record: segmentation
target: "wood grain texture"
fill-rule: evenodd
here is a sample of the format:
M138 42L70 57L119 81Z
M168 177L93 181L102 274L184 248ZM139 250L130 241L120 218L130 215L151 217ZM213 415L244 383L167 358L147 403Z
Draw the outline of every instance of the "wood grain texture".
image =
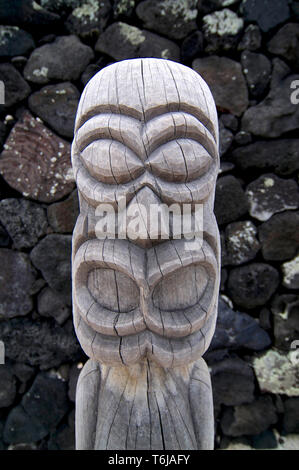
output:
M90 358L81 372L77 388L76 409L76 444L78 449L213 449L213 413L211 384L208 370L202 356L210 344L216 324L220 261L219 234L213 210L215 186L219 166L217 114L213 98L206 84L196 72L180 64L162 59L133 59L112 64L95 75L86 86L78 107L72 151L72 163L79 192L80 212L73 236L73 305L75 330L83 350ZM197 204L201 204L203 217L202 243L197 244L174 233L174 211L169 218L170 236L164 236L161 226L153 232L148 216L152 204L161 210L172 205L181 212L188 204L193 223ZM121 197L125 200L128 221L133 207L140 211L145 236L134 237L134 229L129 228L122 238L118 227L113 237L101 239L97 237L98 205L104 204L118 211Z

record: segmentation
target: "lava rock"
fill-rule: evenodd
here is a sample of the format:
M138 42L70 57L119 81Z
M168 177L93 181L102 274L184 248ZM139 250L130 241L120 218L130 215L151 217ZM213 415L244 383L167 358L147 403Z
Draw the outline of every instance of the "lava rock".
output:
M9 414L6 421L4 431L4 440L9 443L37 442L49 434L58 424L68 411L68 405L66 389L66 384L62 381L56 378L52 377L49 373L41 372L37 376L31 388L23 397L20 405L13 409Z
M195 59L192 64L192 68L201 75L210 87L218 109L224 112L229 112L235 115L239 116L248 108L248 92L245 79L242 73L241 65L237 62L225 57L213 56L203 58Z
M0 0L0 24L5 24L14 25L16 24L32 28L37 29L53 26L60 21L59 16L50 12L49 12L36 3L35 0L9 0L9 3L5 0Z
M47 317L52 317L56 320L58 324L62 325L69 317L71 312L69 307L65 303L63 298L59 294L49 287L46 287L39 293L37 302L38 302L37 308L40 315Z
M1 224L0 226L0 247L8 247L10 243L10 238L6 230L5 229Z
M65 24L68 31L84 39L92 39L99 36L99 34L103 32L108 22L111 12L111 6L109 0L101 0L100 2L92 0L83 0L72 12L67 19Z
M261 263L252 263L245 266L235 268L230 271L228 282L228 292L235 304L240 307L247 309L252 309L265 304L271 297L277 289L279 282L279 273L275 268L267 264Z
M251 24L246 28L243 36L238 46L238 50L242 51L244 50L251 51L255 51L261 48L262 38L261 32L257 25Z
M215 10L220 10L221 8L229 6L239 2L239 0L199 0L198 3L198 9L200 14L204 14L209 13Z
M246 145L252 142L252 136L249 132L243 131L241 131L237 133L234 138L234 141L236 144L241 146Z
M209 14L203 17L203 32L207 45L205 49L207 53L213 53L221 51L225 51L236 48L244 23L242 19L238 17L236 13L226 8L225 9Z
M16 379L9 367L6 365L0 365L0 385L1 383L0 392L0 408L8 407L12 405L15 399L16 395Z
M264 137L278 137L285 133L298 128L299 124L299 106L295 106L291 101L291 86L292 82L299 79L299 75L290 75L290 69L279 59L274 59L272 76L269 93L264 100L257 105L249 108L244 114L242 121L242 130L248 131L254 135Z
M273 320L274 326L273 330L275 339L274 344L280 350L289 352L292 344L298 338L299 332L299 296L294 294L284 294L282 295L278 295L274 297L271 307L274 321Z
M289 396L299 396L299 381L298 364L299 356L298 351L292 351L287 354L278 352L277 350L270 349L260 357L255 357L253 361L253 366L260 388L262 392L268 392L274 394L283 394Z
M277 423L277 416L275 407L270 396L262 396L253 402L248 404L240 405L233 408L226 409L221 420L221 428L224 434L226 435L235 437L245 435L256 435L266 430L273 424Z
M24 70L24 75L26 79L34 83L41 84L46 84L53 80L60 80L64 81L73 80L77 80L86 67L93 58L94 54L91 48L85 45L74 35L58 37L54 42L42 46L34 50L27 63Z
M299 255L296 256L296 257L288 262L287 262L282 265L283 279L283 285L289 289L299 289Z
M96 64L89 64L86 69L81 76L81 81L84 87L93 76L103 68L100 65Z
M271 340L267 332L261 328L254 318L245 313L232 310L220 296L218 306L218 314L216 328L211 344L208 350L209 353L224 349L235 350L244 348L256 351L260 351L271 345Z
M224 127L232 131L232 132L236 132L238 128L238 120L235 115L229 114L222 114L220 117L220 123L222 123Z
M5 85L5 99L4 106L8 108L17 104L25 99L29 94L31 90L30 87L16 68L12 64L8 63L2 63L0 66L0 79ZM0 99L0 105L2 103Z
M285 432L288 433L298 433L299 431L299 397L297 398L288 398L284 403L284 410L285 410L283 418L283 427Z
M282 27L270 41L268 47L269 52L286 60L290 65L296 69L299 69L299 24L292 23L288 23Z
M244 0L243 4L242 4L244 19L249 22L256 22L263 32L267 32L285 21L290 17L289 0L265 0L262 2L255 0Z
M229 130L225 128L221 121L219 123L219 139L220 143L219 148L220 156L223 156L228 150L229 149L234 138L233 133Z
M273 431L271 430L267 430L256 436L253 436L252 440L252 444L254 448L254 449L258 449L265 450L277 448L278 443L275 435Z
M23 194L23 196L43 202L55 202L71 192L74 187L74 182L70 156L70 144L57 136L29 113L25 112L13 128L7 140L0 159L0 172L8 184L15 189Z
M27 32L15 26L0 26L0 57L12 57L16 56L25 55L29 53L35 46L34 40L31 35Z
M273 170L278 176L287 176L299 170L299 139L280 139L282 140L268 141L259 141L242 148L238 148L231 153L232 160L242 171L250 169Z
M13 242L16 249L20 249L33 247L38 241L40 237L44 236L47 232L48 225L44 209L36 203L22 199L15 199L12 198L8 199L3 199L0 203L0 220L6 229Z
M271 63L267 57L262 54L258 54L253 52L248 51L244 51L241 56L241 62L244 74L246 78L250 94L251 94L253 98L258 98L262 96L266 91L270 81L271 73Z
M117 60L124 60L129 58L146 57L155 57L179 61L180 53L179 47L173 42L165 38L159 36L146 30L142 30L134 26L132 26L122 22L116 22L107 27L105 31L100 36L95 46L96 52L104 53Z
M299 206L299 195L297 183L293 180L280 178L273 174L265 174L249 184L246 189L246 194L249 205L249 212L251 216L261 221L269 220L272 215L290 209L297 209Z
M256 237L257 233L257 229L251 221L240 221L228 225L225 230L225 248L223 251L225 254L225 259L221 266L225 266L226 264L235 265L239 265L254 259L260 248L260 244Z
M226 224L236 220L247 212L247 207L248 209L245 193L242 188L240 182L233 176L229 175L225 175L218 180L216 188L215 205L215 213L217 220L218 224Z
M171 38L172 39L183 39L191 32L197 28L196 21L198 12L197 9L197 0L149 0L145 0L138 4L136 9L136 13L139 19L143 22L143 26L147 29L152 30L158 33Z
M254 399L254 375L250 366L244 361L236 357L237 358L229 358L214 364L210 367L211 371L211 377L213 392L214 405L217 411L223 403L225 406L234 406L252 402Z
M55 203L48 206L47 214L49 222L54 231L60 233L72 233L79 213L79 207L78 194L75 189L68 198L61 202ZM1 221L1 215L0 218Z
M32 320L28 318L15 318L10 320L0 322L0 339L5 343L5 354L7 359L33 366L38 366L43 370L58 366L66 362L79 360L82 355L80 347L74 333L72 325L67 325L63 328L52 320Z
M18 388L18 393L20 394L24 393L27 389L27 384L33 377L35 373L35 372L34 368L26 364L20 363L14 363L12 369L13 367L13 372L15 376L16 376L21 383Z
M200 31L196 31L193 33L184 39L184 40L181 47L181 61L183 62L187 62L192 60L203 52L203 35Z
M265 260L280 261L289 260L295 256L299 247L299 234L298 230L299 222L299 212L289 211L273 215L270 219L262 224L259 228L259 237L262 247L262 253Z
M32 266L28 255L24 253L19 253L10 249L2 248L0 251L0 265L4 267L2 271L2 281L0 285L0 317L5 318L9 318L26 315L33 309L32 293L33 295L36 279L36 272Z
M118 19L122 17L128 18L132 16L133 13L137 2L137 0L114 0L113 3L113 15L114 19Z
M40 5L44 8L51 12L57 13L57 14L66 16L65 15L70 13L73 9L79 7L82 2L82 0L39 0Z
M60 425L56 432L52 434L48 443L48 450L75 450L75 412L73 409L68 416L68 422Z
M61 297L67 305L71 305L71 235L49 234L39 242L31 252L30 256L34 266L42 272L44 278L52 289L61 295Z
M72 84L68 82L64 82L56 85L49 85L34 93L30 96L28 102L30 110L38 116L49 125L55 131L62 136L72 138L74 131L74 123L79 100L80 94L76 87Z

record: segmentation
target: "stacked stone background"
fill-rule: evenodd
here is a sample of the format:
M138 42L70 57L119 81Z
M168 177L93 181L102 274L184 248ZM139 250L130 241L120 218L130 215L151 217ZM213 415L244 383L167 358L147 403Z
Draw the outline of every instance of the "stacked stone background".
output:
M221 169L217 185L215 211L221 232L222 252L222 276L219 314L215 336L205 357L211 370L215 408L215 448L238 449L299 448L299 360L294 341L299 340L299 276L298 272L299 220L298 178L299 160L299 104L290 102L292 93L296 96L296 81L299 77L299 2L283 0L37 0L0 0L0 78L6 86L5 105L0 106L1 175L0 198L0 339L5 343L6 363L0 366L0 449L74 449L74 404L76 379L86 359L75 337L72 324L70 270L71 235L78 212L77 194L70 163L70 144L72 140L74 118L79 97L87 81L104 66L115 61L135 57L160 57L178 61L191 67L201 74L211 87L219 113L221 144Z

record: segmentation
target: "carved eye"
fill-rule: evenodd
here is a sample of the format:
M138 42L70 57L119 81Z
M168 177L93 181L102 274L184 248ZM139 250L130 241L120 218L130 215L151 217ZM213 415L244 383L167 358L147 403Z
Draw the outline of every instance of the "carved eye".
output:
M88 274L87 285L89 290L94 299L102 306L107 309L114 312L128 312L136 308L139 304L139 290L133 280L126 275L118 271L111 269L94 269Z
M188 139L178 139L169 142L159 147L151 156L148 163L150 166L153 172L163 179L173 182L185 182L193 180L197 178L201 175L206 172L212 162L212 158L206 149L201 144L194 140Z
M132 180L136 179L144 170L143 164L129 148L117 141L106 139L102 139L93 142L86 147L81 153L82 159L90 174L98 180L104 183L115 184L125 183Z
M155 306L161 310L168 311L173 311L185 309L196 305L204 292L209 279L206 269L203 266L197 265L195 266L188 266L172 273L164 278L155 288L153 294L153 302Z

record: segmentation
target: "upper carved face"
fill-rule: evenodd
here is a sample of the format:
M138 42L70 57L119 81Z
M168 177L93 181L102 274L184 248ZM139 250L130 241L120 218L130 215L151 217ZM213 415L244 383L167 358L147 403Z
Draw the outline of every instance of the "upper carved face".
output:
M81 211L74 234L73 290L75 326L78 337L85 352L99 361L112 364L122 362L129 364L137 362L146 355L165 367L194 360L206 350L213 334L215 323L215 303L217 299L219 278L219 247L217 227L212 212L215 184L219 166L218 147L218 123L214 101L206 84L195 71L176 63L159 59L135 59L116 63L99 72L88 84L84 91L78 108L72 152L72 160L81 200ZM123 196L128 208L131 204L176 203L180 205L202 203L204 208L204 241L201 249L196 252L187 250L184 240L170 240L145 250L146 245L125 240L99 240L94 237L94 210L101 203L115 205Z

